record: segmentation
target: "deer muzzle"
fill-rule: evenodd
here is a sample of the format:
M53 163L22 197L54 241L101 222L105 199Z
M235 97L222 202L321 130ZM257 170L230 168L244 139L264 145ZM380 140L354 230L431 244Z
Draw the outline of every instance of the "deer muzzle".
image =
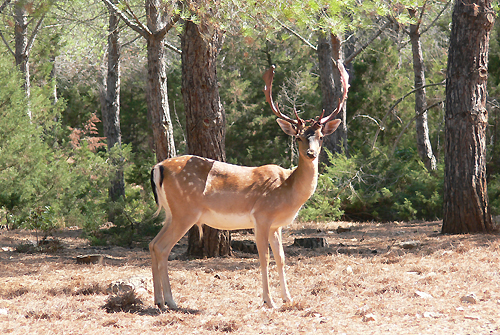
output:
M318 154L318 152L312 149L308 149L306 153L307 155L310 159L314 159L317 158Z

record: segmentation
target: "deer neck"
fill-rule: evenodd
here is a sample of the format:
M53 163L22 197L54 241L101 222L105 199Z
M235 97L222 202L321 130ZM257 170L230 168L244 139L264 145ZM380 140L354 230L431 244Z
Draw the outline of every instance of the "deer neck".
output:
M315 190L317 185L318 175L318 158L312 160L302 157L302 155L299 155L299 162L297 168L293 171L292 176L293 193L297 201L301 202L302 205L313 194Z

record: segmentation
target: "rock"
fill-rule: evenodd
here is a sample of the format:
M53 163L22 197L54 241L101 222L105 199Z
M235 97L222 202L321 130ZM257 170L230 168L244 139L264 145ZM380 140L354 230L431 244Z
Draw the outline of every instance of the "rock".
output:
M421 298L426 299L430 299L435 298L430 294L425 292L419 291L415 291L415 295Z
M473 304L476 304L478 301L477 296L473 293L466 295L461 297L461 302Z
M374 314L370 313L363 316L363 322L367 322L376 321L376 318Z
M135 291L138 296L142 298L143 296L147 297L152 291L152 285L151 280L152 279L138 276L134 276L127 279L122 280L118 280L111 283L105 291L109 294L119 294L126 293L131 291Z
M248 253L256 254L258 253L256 245L256 243L252 241L248 240L239 241L237 240L232 240L231 243L231 248L234 250L243 252Z
M128 292L135 289L135 285L125 280L119 280L114 282L113 282L108 286L107 290L106 290L108 294L118 294Z
M0 310L0 315L7 315L8 314L8 310L3 308L1 309Z
M307 248L313 248L311 249L317 248L328 247L328 244L325 238L321 237L318 237L314 238L295 238L293 245L296 246Z
M117 294L110 294L106 300L106 304L102 307L109 313L122 311L129 312L136 311L142 307L143 303L141 299L137 297L135 290L129 290L131 291L121 292Z
M352 230L352 228L350 227L346 227L338 226L336 230L336 231L338 234L347 232L351 232Z
M109 294L106 303L103 307L109 312L128 311L136 311L143 307L143 300L149 299L150 293L151 279L142 277L136 276L123 280L118 280L111 283L108 287L106 291Z
M352 274L353 272L353 270L351 266L349 265L348 265L345 270L347 273Z
M76 256L76 260L77 264L98 264L102 265L104 262L104 255L100 254L91 254L87 255L82 255Z
M402 242L399 244L401 248L409 250L414 249L420 246L420 242L412 240L410 241Z

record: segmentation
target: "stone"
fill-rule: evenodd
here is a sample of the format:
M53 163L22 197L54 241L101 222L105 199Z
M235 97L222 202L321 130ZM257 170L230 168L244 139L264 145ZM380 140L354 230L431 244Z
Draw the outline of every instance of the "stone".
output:
M400 244L399 244L401 248L409 250L417 248L420 246L420 242L412 240L410 241L401 242Z
M477 296L473 293L471 293L467 295L461 297L461 302L472 304L476 304L478 301Z
M91 254L87 255L82 255L76 256L76 260L77 264L97 264L102 265L104 262L104 255L100 254Z
M256 245L256 243L252 241L248 240L241 240L243 241L236 240L232 240L231 242L231 246L232 250L239 251L247 253L257 254L258 253Z
M425 292L419 291L415 291L415 295L421 298L426 299L430 299L435 298L430 294Z
M328 247L328 244L325 238L321 237L317 237L313 238L295 238L293 245L296 246L307 248L312 248L310 249Z
M346 227L338 226L336 230L336 231L338 234L347 232L351 232L352 230L352 228L350 227Z

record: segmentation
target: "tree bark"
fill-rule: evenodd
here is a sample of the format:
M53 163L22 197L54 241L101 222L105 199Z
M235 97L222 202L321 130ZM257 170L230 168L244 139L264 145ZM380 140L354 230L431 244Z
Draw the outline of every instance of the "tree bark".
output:
M159 0L146 0L146 8L147 26L151 32L147 37L148 71L146 99L148 108L148 118L152 126L154 141L155 151L158 162L176 156L175 144L173 134L173 127L170 115L168 99L166 68L166 60L164 34L156 33L162 29L166 23L161 13L162 2Z
M23 84L23 88L28 98L30 97L30 72L28 58L28 21L28 14L24 2L20 2L15 4L14 8L15 30L15 54L15 58L16 64L23 75L24 79ZM28 114L31 120L31 111L28 111Z
M182 93L185 107L188 153L225 162L225 112L220 100L217 76L217 65L216 61L223 42L223 34L221 30L210 23L208 18L202 18L201 23L197 24L186 20L184 32L181 38L182 54ZM203 226L203 238L199 238L198 228L194 227L189 231L188 254L200 257L213 257L229 255L231 251L230 246L230 236L229 231L220 231L207 226Z
M433 152L429 136L428 115L426 111L427 107L426 96L426 91L424 87L415 92L416 134L417 151L421 159L429 171L433 171L437 169L436 159ZM414 78L414 84L415 88L422 87L425 85L425 77L423 56L420 38L420 22L416 24L410 24L410 30L409 34L412 47ZM410 8L409 12L411 17L415 17L416 10Z
M325 115L329 115L338 106L339 100L343 94L339 68L332 60L332 57L338 64L343 62L343 54L340 40L338 36L320 32L317 50L319 64L320 82L320 86L322 94L322 107L325 111ZM325 148L332 153L348 153L347 148L346 104L344 102L339 113L336 118L342 120L342 122L334 133L325 137L322 151L320 155L320 159L324 164L329 164L328 157L325 151Z
M106 137L108 152L115 146L121 147L120 107L120 78L121 74L119 32L119 16L110 9L109 18L108 55L108 64L105 99L102 112L104 136ZM122 165L123 158L121 157L113 157L111 163L116 169L113 174L108 192L109 196L111 202L115 202L125 195L124 175ZM118 210L112 206L108 211L108 220L113 223ZM113 0L115 4L118 0Z
M452 20L446 84L445 139L445 166L443 220L442 233L491 232L493 228L488 200L486 176L486 141L485 134L488 118L486 107L489 37L494 21L494 13L491 6L491 0L461 0L455 2Z

